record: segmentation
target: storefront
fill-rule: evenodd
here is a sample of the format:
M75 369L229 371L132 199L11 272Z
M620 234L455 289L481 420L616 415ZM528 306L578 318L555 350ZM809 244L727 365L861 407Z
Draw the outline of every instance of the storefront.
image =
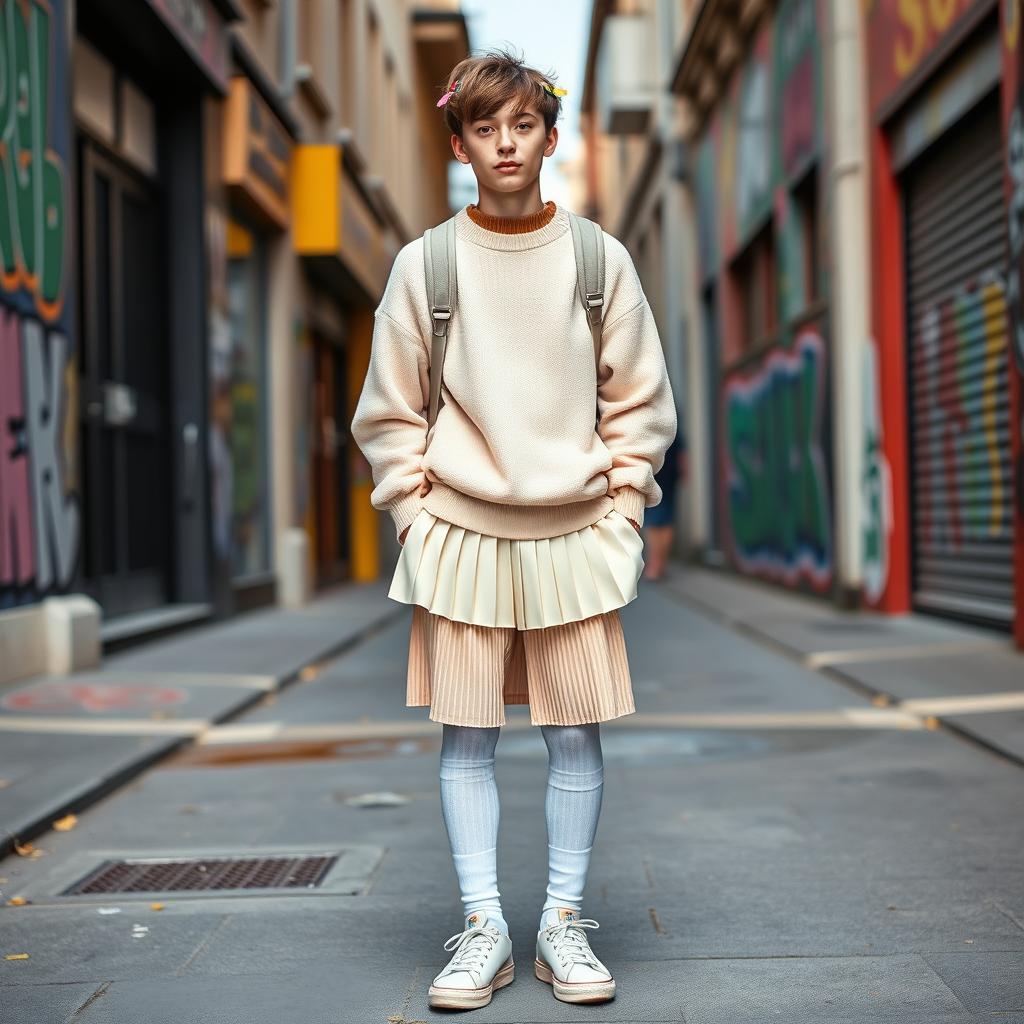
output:
M232 4L198 3L199 18L163 0L124 6L105 0L79 0L76 16L73 62L74 176L79 245L75 261L80 335L77 356L81 470L82 589L102 606L108 640L131 634L136 624L208 614L205 442L207 418L204 406L206 337L202 285L203 249L202 111L205 97L223 95L227 85L226 19L234 16Z
M821 64L821 5L812 0L787 0L762 20L730 77L716 83L715 100L694 143L690 177L699 213L698 254L699 313L708 393L714 396L706 428L714 493L710 500L707 561L793 588L828 596L835 582L831 423L829 413L831 365L825 219L821 214L827 182Z
M908 10L894 3L878 2L867 19L873 143L873 259L878 377L869 385L878 391L884 426L884 454L893 483L892 529L887 538L887 575L873 596L878 606L896 611L904 607L1010 629L1018 613L1015 590L1020 569L1014 553L1015 487L1013 464L1014 423L1007 308L1007 209L1004 191L1005 148L1000 97L1003 63L997 3L983 1L921 6L921 20L908 19Z
M300 339L305 377L307 419L303 431L306 441L305 522L310 541L314 579L320 586L343 579L372 579L377 575L380 553L379 516L368 503L372 485L364 459L348 433L355 401L368 364L373 325L373 314L386 283L388 269L399 246L384 230L383 222L346 168L342 148L336 145L302 145L296 149L293 182L293 238L304 269Z
M241 609L275 599L273 543L273 478L271 452L270 313L275 302L291 308L291 294L270 275L270 261L275 248L284 246L290 221L289 178L293 141L290 133L251 79L240 71L231 77L229 95L222 111L221 180L210 196L211 222L223 231L211 280L210 303L211 326L210 393L212 437L217 455L214 462L213 534L220 572L230 583L232 608Z

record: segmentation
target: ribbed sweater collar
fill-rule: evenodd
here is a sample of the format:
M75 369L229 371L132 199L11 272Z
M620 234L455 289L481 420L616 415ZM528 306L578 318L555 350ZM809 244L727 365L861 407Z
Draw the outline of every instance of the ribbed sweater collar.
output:
M523 217L497 217L482 213L473 206L473 216L469 213L470 205L463 208L455 214L456 235L461 238L487 248L504 251L522 251L544 245L556 239L569 230L568 212L549 200L542 211Z

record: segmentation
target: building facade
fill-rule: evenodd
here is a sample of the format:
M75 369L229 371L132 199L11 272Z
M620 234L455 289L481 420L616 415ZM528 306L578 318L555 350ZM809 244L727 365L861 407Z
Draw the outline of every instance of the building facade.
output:
M740 5L707 0L694 4L594 3L598 29L625 17L645 21L655 37L674 39L671 67L653 89L678 101L659 133L627 124L640 73L609 74L595 58L590 81L593 110L621 110L620 118L597 118L591 152L617 148L615 167L598 158L586 184L592 210L660 241L661 267L645 267L645 285L662 303L666 335L675 342L674 292L692 469L681 525L685 549L695 558L839 604L955 617L1013 633L1024 644L1024 554L1020 332L1020 227L1012 213L1019 188L1020 5L1012 0L879 0L857 5L835 0L754 0ZM652 233L635 205L622 211L614 197L650 193L656 209L676 211ZM615 50L616 36L599 29L591 51ZM654 189L651 164L669 162Z
M7 101L2 122L6 224L0 295L0 422L4 438L0 471L0 680L50 669L47 609L71 595L108 644L270 603L302 604L316 588L341 580L374 578L391 537L368 502L373 481L346 430L368 360L373 316L394 255L406 241L448 215L448 141L429 105L451 65L469 50L465 23L456 3L377 0L130 0L2 0L0 14Z

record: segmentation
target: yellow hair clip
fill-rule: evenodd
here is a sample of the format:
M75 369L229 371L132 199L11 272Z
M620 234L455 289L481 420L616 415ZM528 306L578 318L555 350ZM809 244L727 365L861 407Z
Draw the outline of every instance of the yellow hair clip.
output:
M555 87L546 82L541 82L543 88L554 96L559 97L567 95L567 90L563 88Z

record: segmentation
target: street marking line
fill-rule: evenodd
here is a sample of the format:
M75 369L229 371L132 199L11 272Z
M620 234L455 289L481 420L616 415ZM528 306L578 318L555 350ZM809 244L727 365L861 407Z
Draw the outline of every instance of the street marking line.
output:
M906 709L863 707L818 711L762 713L635 713L602 723L607 727L654 729L817 729L821 728L922 730L925 726L921 717ZM197 740L200 745L223 745L261 742L322 741L403 736L434 735L440 732L440 723L432 721L377 720L368 722L340 723L329 725L288 725L281 722L252 725L226 725L212 727ZM508 718L502 729L523 729L536 728L527 718Z
M238 743L264 742L278 738L284 727L280 722L269 723L224 725L210 728L197 740L200 745L233 744Z
M816 669L832 665L853 664L861 662L920 659L942 655L949 655L982 650L1005 648L1005 643L994 640L979 639L975 641L962 641L913 645L904 647L882 647L851 650L818 651L805 654L801 660L808 668Z
M201 733L210 726L209 720L193 719L166 720L126 719L99 719L95 720L56 716L0 715L0 732L46 732L91 735L178 735L193 736Z
M96 682L107 682L109 677L115 681L131 678L143 685L177 684L182 685L213 685L234 686L271 692L279 689L277 680L274 676L205 672L133 672L129 670L116 669L99 672Z
M1020 709L1024 708L1024 691L1010 691L997 693L943 697L910 699L898 702L898 708L912 713L938 715L982 713Z

